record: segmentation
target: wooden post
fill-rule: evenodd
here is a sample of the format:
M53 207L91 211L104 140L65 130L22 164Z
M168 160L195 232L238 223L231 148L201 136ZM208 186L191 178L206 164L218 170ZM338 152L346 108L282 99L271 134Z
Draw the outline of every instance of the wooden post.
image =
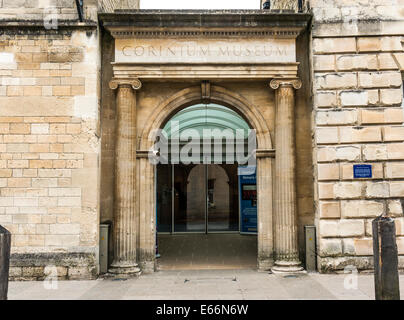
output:
M11 235L8 230L0 226L0 300L7 300L8 287L9 267L10 253L11 239Z
M373 240L374 262L375 286L375 296L376 300L400 300L398 267L398 254L396 242L396 233L394 220L389 217L381 216L372 221Z

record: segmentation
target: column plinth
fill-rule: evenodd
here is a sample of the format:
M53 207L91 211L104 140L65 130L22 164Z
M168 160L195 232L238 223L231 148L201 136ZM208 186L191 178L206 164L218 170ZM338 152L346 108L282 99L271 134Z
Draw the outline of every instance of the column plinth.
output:
M114 189L115 193L114 204L113 234L114 256L109 272L118 275L140 275L140 270L136 261L136 210L137 206L136 199L136 145L137 141L136 114L136 90L140 88L141 84L139 80L112 80L110 83L110 89L117 89L116 105L117 113L116 141L115 154L115 176Z
M299 272L303 270L299 257L298 245L297 222L296 197L295 174L296 148L295 150L295 118L294 114L295 100L295 89L301 88L301 82L297 79L273 79L270 84L271 88L275 90L276 115L275 136L276 155L275 162L275 213L274 217L275 235L274 247L275 249L275 263L272 269L273 272Z

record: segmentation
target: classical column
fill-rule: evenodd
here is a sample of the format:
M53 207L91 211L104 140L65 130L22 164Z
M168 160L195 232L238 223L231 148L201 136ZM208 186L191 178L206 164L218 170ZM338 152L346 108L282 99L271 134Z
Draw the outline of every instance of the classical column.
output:
M273 252L274 254L273 239L273 193L272 166L274 154L273 150L257 150L256 154L257 164L257 176L258 216L258 269L261 271L268 271L273 265L274 261Z
M295 147L295 121L294 116L295 98L295 94L294 90L301 88L301 81L297 79L273 79L270 83L270 87L275 90L276 115L275 128L275 145L276 149L275 166L275 213L274 217L275 235L275 264L271 271L278 272L297 272L303 270L299 257L297 231L296 200L295 171L296 152Z
M136 199L136 147L137 139L136 116L136 90L141 88L141 82L137 79L115 79L110 82L110 89L117 89L116 105L117 113L116 139L115 156L115 180L114 189L115 193L114 204L113 238L114 248L114 257L109 272L115 274L132 274L136 275L140 273L136 260L136 210L137 206Z

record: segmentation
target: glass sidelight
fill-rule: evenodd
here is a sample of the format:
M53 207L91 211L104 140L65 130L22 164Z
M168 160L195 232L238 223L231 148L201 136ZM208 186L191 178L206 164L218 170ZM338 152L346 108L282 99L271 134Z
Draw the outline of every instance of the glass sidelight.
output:
M211 232L239 232L239 212L238 187L237 164L232 165L228 164L219 165L217 164L208 165L200 164L195 164L187 165L180 164L176 165L157 165L157 219L159 232L181 233L188 232L206 233Z

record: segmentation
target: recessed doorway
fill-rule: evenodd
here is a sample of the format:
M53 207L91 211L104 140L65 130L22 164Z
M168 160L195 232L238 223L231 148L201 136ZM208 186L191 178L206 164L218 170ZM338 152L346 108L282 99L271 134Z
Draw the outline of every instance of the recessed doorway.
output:
M192 160L185 163L177 154L170 152L166 158L168 163L159 163L156 167L156 205L158 238L157 243L160 269L207 269L217 268L221 269L248 268L257 267L257 194L255 166L247 166L238 162L237 152L240 152L236 145L241 142L248 154L249 126L241 116L229 108L216 105L197 105L185 108L172 117L166 124L163 130L166 134L167 149L171 151L175 133L180 137L187 130L193 130L185 136L200 137L202 141L178 139L180 149L187 143L197 148L202 154L185 155ZM211 142L217 138L217 133L223 133L223 138L219 150ZM207 144L209 140L209 157L203 151ZM232 133L240 139L230 139Z

